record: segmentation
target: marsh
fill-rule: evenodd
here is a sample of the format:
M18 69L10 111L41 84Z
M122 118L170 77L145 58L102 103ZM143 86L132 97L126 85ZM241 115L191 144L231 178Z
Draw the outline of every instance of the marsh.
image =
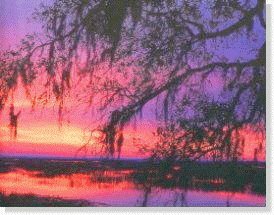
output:
M265 168L264 163L255 164L251 162L234 164L230 163L201 163L193 162L177 164L167 169L162 163L151 165L145 160L123 160L119 161L103 160L42 159L26 158L3 158L1 164L0 178L1 182L0 189L1 191L0 206L106 206L201 206L218 206L222 207L233 206L265 206L266 197L265 194Z

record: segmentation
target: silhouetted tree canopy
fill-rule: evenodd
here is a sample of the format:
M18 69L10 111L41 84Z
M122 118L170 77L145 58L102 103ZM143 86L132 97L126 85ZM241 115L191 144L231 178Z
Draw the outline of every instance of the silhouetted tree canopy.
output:
M0 109L4 108L9 92L15 89L20 76L30 100L46 103L53 94L59 105L60 118L65 104L64 100L70 91L76 90L80 101L97 108L105 118L100 129L105 135L102 141L106 153L110 156L120 153L123 139L121 135L124 126L150 102L159 99L157 109L161 111L167 124L172 124L177 133L183 133L183 139L177 139L178 144L183 142L184 146L178 146L185 151L175 150L184 157L193 157L197 159L202 156L211 155L213 151L217 151L214 155L224 158L238 157L241 153L238 149L241 142L235 137L238 131L247 126L264 131L266 103L265 55L265 40L257 39L265 34L265 2L261 0L181 0L177 1L173 0L55 0L51 5L41 5L34 14L35 19L43 25L43 32L26 36L18 48L1 53L0 64ZM220 76L218 82L223 87L218 99L204 89L215 87L216 83L211 87L207 84L214 76ZM29 89L40 76L43 76L45 91L38 96L32 95ZM242 41L252 45L238 52L239 56L234 59L235 52L227 56L226 47L236 47ZM77 89L71 87L72 81L81 83ZM161 136L170 130L169 126L157 134Z

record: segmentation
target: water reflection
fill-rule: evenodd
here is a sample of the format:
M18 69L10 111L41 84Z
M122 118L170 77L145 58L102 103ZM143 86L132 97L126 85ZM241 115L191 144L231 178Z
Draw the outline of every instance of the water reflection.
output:
M12 193L19 194L33 194L39 196L60 197L66 199L78 199L87 200L92 203L97 202L105 205L114 206L265 206L265 196L252 193L247 190L239 192L235 191L214 190L198 189L201 184L213 184L213 186L219 186L225 182L221 180L201 181L201 179L196 179L192 180L192 186L176 188L172 187L166 188L159 186L148 180L144 183L137 182L132 176L132 170L121 170L117 171L113 170L95 170L88 173L78 173L66 175L59 175L52 177L43 176L40 171L32 171L21 169L14 169L13 171L0 173L0 190L7 195Z

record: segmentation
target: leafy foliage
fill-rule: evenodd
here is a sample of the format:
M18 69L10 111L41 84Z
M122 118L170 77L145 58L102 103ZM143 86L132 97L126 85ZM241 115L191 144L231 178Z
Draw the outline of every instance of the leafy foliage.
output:
M237 60L232 60L219 53L216 47L225 44L231 45L245 37L250 43L256 35L265 33L265 2L260 0L234 1L215 0L211 1L165 0L158 1L148 0L137 1L131 0L57 0L49 6L41 6L35 14L35 18L42 23L44 31L43 37L37 35L27 36L16 51L8 51L0 55L1 86L0 107L3 108L9 92L16 87L20 75L26 88L34 84L37 77L45 77L45 92L39 97L39 101L47 101L52 93L59 104L59 114L61 118L65 98L70 90L74 77L78 77L81 84L79 100L91 106L95 105L106 120L99 129L104 133L103 141L107 155L112 156L121 152L122 139L119 135L127 123L142 110L146 104L158 98L164 98L158 108L162 110L166 122L172 121L180 132L190 132L186 146L190 151L198 141L211 145L201 156L210 153L209 149L223 151L230 157L233 153L228 152L236 131L248 125L261 128L265 121L265 41L258 41L252 57L246 49ZM195 88L193 80L198 79L200 87L206 83L210 76L217 71L223 78L223 95L216 101L200 99L204 96L201 89ZM197 118L190 119L181 113L190 108L201 115ZM190 89L198 92L191 95Z

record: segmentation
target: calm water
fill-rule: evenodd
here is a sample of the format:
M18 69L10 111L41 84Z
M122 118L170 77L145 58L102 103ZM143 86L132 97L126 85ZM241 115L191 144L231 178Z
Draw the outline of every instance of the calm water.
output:
M66 199L77 199L86 200L92 203L98 203L99 205L118 206L265 206L265 196L252 193L247 191L241 192L211 191L175 189L165 189L157 187L146 187L136 183L132 179L128 177L131 172L130 170L120 171L93 171L89 173L80 173L69 175L65 175L50 177L41 176L40 172L36 171L27 171L23 169L14 169L12 172L0 173L0 191L6 194L16 193L17 194L32 194L40 196L60 197ZM217 185L223 181L211 181Z

